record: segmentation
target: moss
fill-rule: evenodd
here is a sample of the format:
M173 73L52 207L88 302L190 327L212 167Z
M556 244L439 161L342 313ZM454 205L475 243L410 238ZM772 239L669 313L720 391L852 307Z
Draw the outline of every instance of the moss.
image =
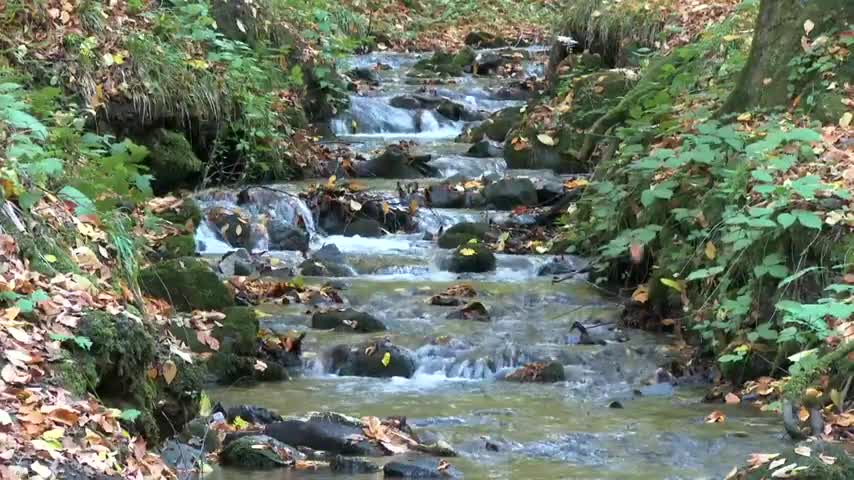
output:
M171 360L177 365L177 376L168 384L163 377L159 376L154 383L157 401L156 401L153 415L161 434L175 435L181 432L183 426L197 416L199 412L199 402L207 374L207 368L203 365L186 362L174 356Z
M466 67L474 63L477 54L470 48L465 48L454 54L437 50L431 58L418 61L413 67L416 71L437 73L442 75L453 76L461 76L464 72Z
M160 253L162 258L175 258L188 257L194 255L196 252L196 243L193 235L179 235L165 238L161 243Z
M635 82L629 79L624 71L606 70L592 73L579 78L574 84L574 94L571 111L565 115L563 119L565 123L570 123L577 128L587 129L599 118L619 103L620 99L631 89Z
M203 165L193 151L192 146L183 134L163 129L157 129L141 141L149 149L148 164L150 169L155 178L154 183L156 189L160 191L168 191L183 185L193 176L201 172Z
M69 255L68 251L60 246L61 239L46 235L38 236L20 235L17 239L17 243L21 253L22 257L28 260L32 269L44 275L52 276L58 273L70 273L79 271L76 265Z
M452 226L441 235L438 240L439 247L445 249L452 249L467 243L472 239L482 241L489 231L489 225L484 223L475 223L463 222Z
M219 352L213 355L208 362L207 366L209 370L216 378L218 382L223 384L250 383L258 381L280 381L289 379L287 372L281 365L271 362L266 362L266 368L262 371L256 368L257 362L256 357L251 357Z
M53 369L55 377L59 384L77 396L83 397L89 392L93 392L99 381L99 376L92 357L83 354L73 355L73 356L55 365Z
M214 329L213 335L220 341L220 352L244 355L252 355L257 352L259 323L255 310L251 307L238 306L226 308L222 311L227 316L221 321L222 325Z
M205 310L219 310L234 305L233 293L227 288L206 262L196 258L184 258L165 261L151 266L141 271L139 277L140 284L144 292L151 296L171 302L174 308L180 311Z
M140 322L121 315L114 316L102 311L89 311L84 316L79 329L79 335L87 337L92 341L92 347L88 353L95 361L95 365L101 380L116 378L132 378L140 372L144 373L155 358L154 339ZM112 384L107 387L120 390L124 387L120 384Z
M199 206L194 200L186 198L177 209L164 212L158 215L162 219L177 225L184 225L190 220L194 226L200 225L202 218L202 212Z

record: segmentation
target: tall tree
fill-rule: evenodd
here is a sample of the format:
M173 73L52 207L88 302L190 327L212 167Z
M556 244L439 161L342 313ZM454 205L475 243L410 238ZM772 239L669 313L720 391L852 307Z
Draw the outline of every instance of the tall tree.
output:
M854 0L761 0L760 7L749 57L736 87L723 108L724 112L742 111L753 108L770 108L787 105L792 99L790 76L792 60L805 52L804 45L808 45L822 36L835 32L839 33L854 28ZM806 87L811 79L804 78L797 87ZM848 77L842 81L851 81L851 68L846 68ZM850 66L854 52L847 59ZM806 42L802 41L802 37L806 37ZM796 90L795 95L801 93Z

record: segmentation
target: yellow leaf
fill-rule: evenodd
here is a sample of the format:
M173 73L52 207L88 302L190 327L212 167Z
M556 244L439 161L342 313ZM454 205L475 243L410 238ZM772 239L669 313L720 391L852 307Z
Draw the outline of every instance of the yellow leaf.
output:
M660 279L661 283L680 292L684 292L684 287L681 281L677 281L672 279L665 278Z
M743 113L737 117L737 120L741 122L746 122L751 120L752 118L752 114L750 113Z
M410 215L414 215L416 214L419 207L419 203L418 203L417 199L413 199L410 203L409 207L409 211Z
M854 119L854 114L851 113L853 112L847 112L840 118L839 123L840 127L844 128L848 128L851 124Z
M550 135L546 134L539 134L538 136L537 134L537 139L543 144L549 146L555 146L557 142Z
M726 418L726 414L718 410L712 412L706 417L705 422L708 423L721 423L725 422Z
M388 215L390 212L390 208L388 204L389 203L383 202L382 205L382 210L384 214L384 215Z
M59 427L43 432L41 437L46 440L56 440L61 439L64 435L66 429Z
M176 376L178 371L177 366L172 360L168 360L162 365L163 375L164 379L168 385L172 383Z
M243 419L239 416L238 416L232 421L232 425L239 430L245 429L245 428L249 427L249 422Z
M57 257L51 254L47 254L43 256L44 260L49 263L54 263L57 261Z
M711 242L707 242L705 249L705 253L706 257L710 260L714 260L716 258L717 250L715 245Z
M388 367L389 363L390 365L391 357L390 352L386 352L383 357L381 361L384 367Z
M326 187L331 189L335 187L335 185L337 178L335 175L331 175L333 176L330 176L326 184Z
M471 238L467 243L472 245L476 245L478 244L478 240L475 238Z
M112 55L113 62L117 65L121 65L125 62L125 58L123 54L119 53Z
M464 256L472 256L476 254L476 252L474 249L468 248L464 248L460 250L460 254Z
M649 293L647 288L645 285L641 285L634 291L631 298L635 301L642 304L647 302L649 298Z

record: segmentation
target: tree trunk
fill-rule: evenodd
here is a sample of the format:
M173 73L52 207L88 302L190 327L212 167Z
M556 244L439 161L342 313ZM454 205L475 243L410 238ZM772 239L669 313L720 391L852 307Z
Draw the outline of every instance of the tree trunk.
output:
M765 109L788 105L791 99L789 86L790 62L804 52L800 39L806 34L804 26L808 19L815 25L808 37L811 41L832 30L842 31L847 28L846 24L854 21L854 0L761 0L749 57L736 86L723 108L723 113L739 112L754 108Z

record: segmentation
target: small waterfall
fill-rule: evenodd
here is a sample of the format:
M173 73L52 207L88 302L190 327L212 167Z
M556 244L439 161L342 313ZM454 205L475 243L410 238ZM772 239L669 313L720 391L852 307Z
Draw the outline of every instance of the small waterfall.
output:
M371 133L417 133L416 110L406 110L393 107L389 104L390 98L386 97L375 97L351 96L350 110L333 120L331 125L333 133L337 135L349 135Z
M208 254L214 254L221 255L235 250L236 249L220 239L220 234L212 229L206 221L203 221L195 231L196 248L198 252Z

